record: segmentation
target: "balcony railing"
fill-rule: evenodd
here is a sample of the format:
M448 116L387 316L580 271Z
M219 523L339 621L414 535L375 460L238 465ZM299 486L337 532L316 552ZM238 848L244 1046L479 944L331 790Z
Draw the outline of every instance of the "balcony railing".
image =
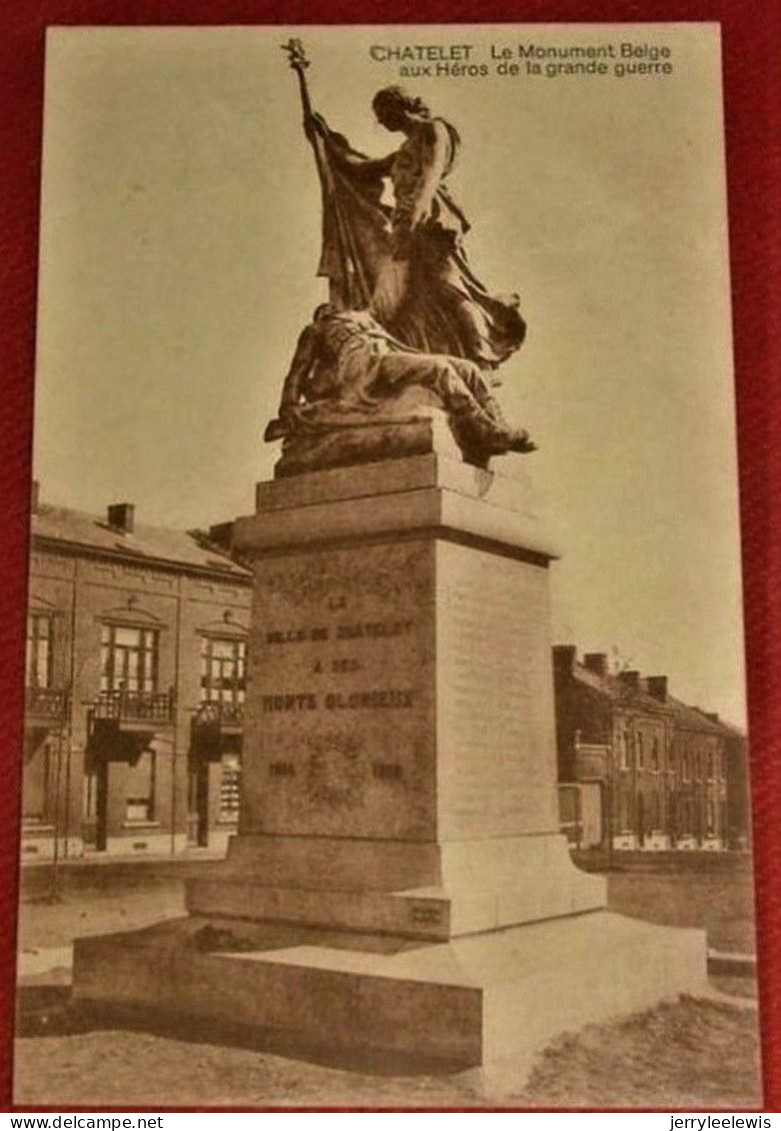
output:
M121 691L101 692L97 700L93 705L93 718L132 722L145 722L172 723L174 719L174 692Z
M67 707L67 695L65 690L55 688L27 687L25 693L25 710L28 715L40 719L56 722L63 720L65 716Z
M199 705L195 713L194 719L196 726L216 725L227 728L239 728L243 726L244 720L244 703L239 703L212 701L205 701Z

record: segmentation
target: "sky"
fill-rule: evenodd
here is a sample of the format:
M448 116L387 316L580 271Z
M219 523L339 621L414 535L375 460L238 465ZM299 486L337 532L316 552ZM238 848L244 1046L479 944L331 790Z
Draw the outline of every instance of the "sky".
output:
M588 651L605 651L647 674L668 674L672 693L743 725L745 718L736 463L719 42L716 24L299 28L67 28L48 30L34 471L44 500L102 514L109 501L134 501L138 521L192 529L252 512L255 482L271 477L278 449L261 441L299 332L328 288L315 274L320 244L320 190L310 149L303 135L297 84L280 46L292 32L305 41L313 105L357 147L377 157L393 150L395 140L374 121L369 104L377 88L400 81L458 127L464 144L449 187L472 225L466 244L472 267L491 291L519 293L529 337L502 369L506 414L531 432L539 452L496 459L496 469L519 467L533 478L563 554L552 570L554 637ZM604 75L536 75L496 75L497 53L533 47L607 45L616 53ZM492 73L402 76L387 48L471 46L470 61ZM622 43L633 43L632 63L649 61L649 48L668 47L672 74L614 74Z

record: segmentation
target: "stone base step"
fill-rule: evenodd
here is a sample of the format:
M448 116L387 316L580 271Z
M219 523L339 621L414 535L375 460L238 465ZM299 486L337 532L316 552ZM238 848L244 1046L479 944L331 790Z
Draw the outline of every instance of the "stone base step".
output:
M297 888L285 889L271 888L243 880L199 879L187 884L187 909L192 914L243 920L281 922L358 931L373 931L420 939L438 940L599 909L602 905L602 888L598 883L596 893L572 869L574 884L563 883L553 890L527 885L503 892L470 893L459 898L440 888L423 888L397 892L373 892L329 891L326 901L322 892Z
M306 838L239 836L232 840L228 860L210 875L187 882L185 903L190 914L261 921L283 922L337 929L380 932L421 939L440 940L601 909L607 903L605 878L589 875L572 866L565 839L558 834L540 834L438 844Z

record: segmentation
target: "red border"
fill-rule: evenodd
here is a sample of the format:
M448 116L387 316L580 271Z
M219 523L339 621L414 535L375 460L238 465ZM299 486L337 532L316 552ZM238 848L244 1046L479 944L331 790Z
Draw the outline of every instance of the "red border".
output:
M721 21L723 37L730 224L747 630L764 1070L767 1112L781 1107L781 834L775 829L773 807L781 782L781 686L777 677L781 663L781 460L775 459L781 439L781 397L774 397L772 355L781 356L781 318L771 299L779 278L781 218L773 203L781 181L781 82L774 50L781 33L781 7L754 0L525 0L521 2L424 0L378 4L375 9L353 0L177 0L0 0L0 70L4 87L0 101L0 145L4 181L0 197L0 344L2 392L0 399L0 577L0 727L7 761L0 788L0 912L4 924L14 922L17 884L18 762L15 752L21 748L23 611L25 602L33 374L44 29L47 25L452 22ZM7 928L0 941L0 1105L10 1110L12 986L15 955L13 931Z

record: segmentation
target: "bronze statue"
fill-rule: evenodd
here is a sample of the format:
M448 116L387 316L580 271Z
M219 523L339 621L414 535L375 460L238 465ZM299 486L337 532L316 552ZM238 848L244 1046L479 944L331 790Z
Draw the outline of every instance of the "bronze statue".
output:
M411 388L427 390L448 414L455 437L471 461L485 466L490 456L510 451L527 452L536 449L526 431L514 429L506 422L479 366L467 359L415 350L396 340L368 311L340 310L329 302L315 309L313 320L302 332L283 387L278 419L268 426L266 439L321 432L356 424L370 424L374 418L386 421L400 395Z
M491 295L468 266L462 240L470 225L448 193L445 181L457 157L460 141L456 129L441 118L432 117L424 103L394 86L379 91L372 103L378 122L405 137L398 150L383 158L371 159L353 149L312 110L305 74L308 64L299 40L292 40L284 46L299 80L306 134L314 150L322 191L323 239L318 273L329 279L330 303L319 306L310 325L302 332L284 386L279 417L266 428L266 440L284 438L283 459L289 468L316 467L320 452L352 462L361 457L355 431L339 451L338 431L374 423L403 425L411 412L433 405L445 410L465 461L485 467L491 455L535 450L526 432L507 424L489 385L490 374L520 346L526 332L516 296ZM385 177L393 187L393 207L382 201Z
M467 358L484 368L495 368L522 344L526 328L518 309L519 297L491 295L470 269L462 242L469 223L448 192L445 179L455 163L460 143L457 130L441 118L432 118L424 103L394 86L379 91L372 102L378 121L390 131L405 134L399 149L379 161L366 158L352 150L338 135L329 132L322 119L312 114L305 123L309 137L319 132L333 165L361 191L376 193L376 182L387 176L393 186L394 204L389 217L383 217L383 231L389 241L372 266L374 285L369 305L375 315L397 338L418 349Z
M399 341L424 351L468 358L484 368L495 368L520 346L526 333L517 295L491 295L470 269L462 242L470 224L447 190L446 180L456 161L461 141L455 128L443 119L432 116L423 102L394 85L380 90L373 99L373 112L385 129L405 135L400 148L382 159L371 159L355 150L312 109L304 73L308 65L299 41L291 41L286 48L300 81L306 133L314 148L323 190L323 253L318 271L330 279L332 300L343 307L368 308ZM390 179L395 199L391 209L381 203L384 177Z

